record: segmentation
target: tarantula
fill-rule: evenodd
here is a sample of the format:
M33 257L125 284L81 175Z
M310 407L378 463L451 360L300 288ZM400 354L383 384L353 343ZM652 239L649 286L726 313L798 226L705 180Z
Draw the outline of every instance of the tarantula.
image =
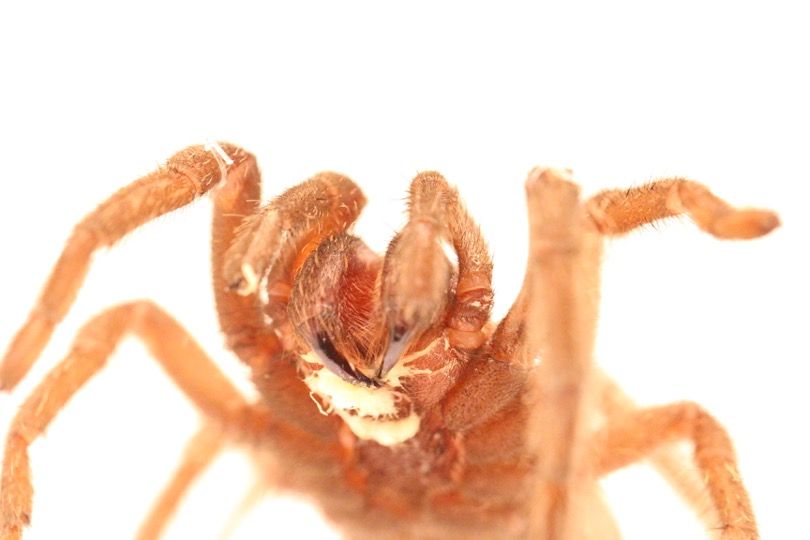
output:
M631 189L605 191L583 201L568 171L534 168L526 183L530 221L530 255L522 290L503 321L490 322L492 264L484 240L456 192L438 172L421 172L410 185L408 221L381 257L348 231L366 202L360 190L347 176L323 172L260 207L260 176L254 156L235 145L189 146L168 160L165 166L115 193L76 226L41 295L0 365L0 389L11 390L30 368L78 293L95 249L111 245L138 226L210 192L213 199L213 282L220 324L230 349L249 367L262 399L248 403L178 323L151 301L138 301L111 307L83 325L69 353L22 405L7 435L0 498L0 537L17 540L30 520L33 499L27 450L72 395L103 365L125 333L138 336L186 396L204 413L204 425L188 446L185 459L148 516L138 537L157 537L188 486L226 442L243 442L264 467L267 484L307 494L348 538L616 538L619 534L595 484L599 476L646 457L667 442L683 439L695 445L691 463L671 451L655 454L655 465L697 509L706 494L710 504L702 519L725 540L758 537L748 496L740 480L730 439L719 423L694 402L638 409L591 362L597 310L599 259L603 239L668 216L687 213L702 230L720 238L752 239L776 228L779 219L770 211L733 209L697 182L674 177Z

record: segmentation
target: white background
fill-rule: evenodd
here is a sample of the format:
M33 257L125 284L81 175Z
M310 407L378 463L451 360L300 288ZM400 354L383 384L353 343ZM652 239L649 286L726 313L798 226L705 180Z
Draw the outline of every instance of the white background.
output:
M765 538L796 538L806 529L808 391L806 217L808 135L807 18L793 2L562 3L554 5L407 2L395 8L372 2L296 3L294 8L199 2L152 7L143 2L123 7L74 3L5 3L0 10L0 166L0 348L4 348L24 318L72 226L99 201L184 146L214 138L239 143L257 154L263 169L266 198L324 168L346 172L362 186L371 200L356 230L379 250L402 222L403 198L408 182L418 170L439 169L459 187L493 248L498 314L504 313L522 281L526 239L522 182L536 163L572 167L586 194L678 173L702 180L733 203L776 208L784 226L765 240L725 244L699 233L687 220L675 220L610 242L606 253L603 308L596 358L642 404L695 399L722 420L733 435ZM197 425L197 414L132 339L31 449L35 488L34 524L26 539L130 537ZM209 202L205 200L137 231L112 251L99 254L77 303L34 369L12 395L0 395L0 426L5 426L24 395L67 350L78 325L99 309L128 298L151 297L175 315L248 393L245 370L221 346L209 292L208 234ZM639 468L612 476L605 484L627 539L698 538L700 530L652 473ZM200 482L169 531L168 538L216 538L250 481L251 469L240 453L229 453ZM236 530L232 538L316 537L325 530L314 511L268 499Z

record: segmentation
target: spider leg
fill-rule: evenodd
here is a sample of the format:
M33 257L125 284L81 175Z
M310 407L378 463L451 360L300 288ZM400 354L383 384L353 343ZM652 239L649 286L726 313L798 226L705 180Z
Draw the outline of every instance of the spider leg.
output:
M211 189L221 179L220 158L201 146L192 146L172 156L163 167L123 188L113 195L87 216L76 226L27 320L15 336L0 365L0 390L10 390L25 375L48 341L54 328L64 317L74 300L88 270L93 252L101 247L110 246L137 227L159 216L188 204ZM250 156L235 146L223 143L223 147L234 161L233 168L239 169Z
M542 347L555 348L549 340L582 331L586 339L584 347L589 351L593 337L598 302L599 282L598 267L601 255L601 241L583 227L578 187L570 181L569 171L537 168L530 172L526 185L528 210L530 223L529 260L520 293L507 314L496 329L489 343L489 354L499 361L531 366L535 364ZM560 343L556 346L574 347L573 343ZM577 263L581 270L576 273ZM556 309L562 316L555 315Z
M619 235L656 220L685 213L703 230L721 239L751 239L768 233L779 225L779 217L772 211L756 209L736 209L710 192L706 187L694 181L678 178L665 179L642 186L625 190L606 190L585 201L585 209L591 226L604 235ZM723 515L715 493L706 489L706 482L692 469L685 464L684 458L673 449L659 448L650 452L650 459L656 468L696 512L703 522L710 526L721 520L728 522L728 515ZM608 384L603 404L615 414L628 413L634 405L617 386ZM755 531L746 492L737 479L739 496L744 500L747 513L751 520L751 528ZM717 431L723 429L712 419ZM748 533L742 533L742 538L749 538ZM705 473L699 463L700 474Z
M463 349L475 349L484 343L485 336L481 329L488 319L493 300L491 285L492 263L485 243L477 225L469 215L460 200L458 192L439 174L434 172L422 172L411 183L409 201L409 221L391 244L385 258L381 296L389 339L388 347L381 366L382 375L390 369L413 340L435 323L448 306L446 324L451 345ZM450 287L451 270L446 261L441 242L451 242L458 258L458 278L453 299L448 303L446 292Z
M694 442L694 462L702 475L719 519L712 529L716 529L723 540L751 540L759 537L749 498L740 478L731 441L722 426L699 406L693 403L685 402L643 409L612 417L596 436L594 444L594 467L597 475L603 475L647 456L658 447L669 442L686 439Z
M233 427L243 433L258 429L252 424L254 409L248 406L241 395L182 327L162 310L150 302L143 301L119 305L101 313L82 327L67 357L50 372L23 404L12 422L7 438L0 487L0 537L5 540L19 538L23 527L29 523L32 505L32 492L28 451L30 444L41 435L65 403L96 373L102 368L122 337L131 332L143 340L154 356L171 378L196 406L210 418L225 426Z
M597 230L606 235L622 234L655 220L687 213L701 229L719 238L728 239L751 239L768 233L779 225L779 218L773 211L754 209L736 209L714 195L703 185L693 181L679 178L672 178L657 181L646 185L625 190L614 189L601 192L588 199L585 204L586 210Z
M221 427L208 423L188 442L180 466L175 472L172 478L152 507L150 512L138 531L136 540L154 540L158 538L176 510L181 500L194 480L205 470L218 454L223 445L223 436Z
M664 478L703 522L708 527L714 526L718 519L702 478L687 455L678 448L670 446L663 446L652 451L648 457L651 464ZM638 409L635 403L623 391L619 386L604 373L599 373L601 388L601 407L608 418L630 413Z
M227 540L233 537L238 526L251 511L267 496L270 489L266 482L261 479L257 479L248 489L244 494L228 518L218 538L222 540Z
M265 314L272 319L274 328L281 334L282 340L292 340L292 331L287 320L287 306L295 275L307 257L323 239L345 230L355 221L366 202L361 190L348 178L336 173L324 172L286 191L266 206L246 219L235 229L231 226L220 229L220 233L225 232L233 238L224 254L215 254L216 273L214 282L222 282L226 289L218 291L219 301L235 302L232 295L240 295L248 298L266 294L264 301ZM221 246L227 245L222 238L218 238L214 239Z
M490 344L496 359L506 352L516 355L511 362L533 367L528 378L528 402L533 403L528 425L534 426L527 439L528 448L537 456L535 488L531 502L531 520L532 536L559 540L588 537L584 529L592 485L584 472L585 455L583 442L587 440L589 419L596 404L589 400L592 368L591 358L594 338L598 295L598 274L602 237L585 230L578 187L570 181L570 175L565 171L537 168L530 173L526 183L530 230L528 266L521 293L507 316L496 331Z
M213 288L219 322L229 348L234 351L241 360L256 370L262 360L279 351L281 347L275 334L266 324L256 295L239 295L229 289L224 273L227 251L233 243L242 223L258 211L261 198L260 174L255 158L250 154L248 159L229 168L227 181L213 193L212 248L212 266Z

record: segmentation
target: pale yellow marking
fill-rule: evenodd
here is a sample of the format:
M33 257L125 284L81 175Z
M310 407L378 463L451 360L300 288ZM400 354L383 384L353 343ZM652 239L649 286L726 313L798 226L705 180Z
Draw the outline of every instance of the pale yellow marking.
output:
M241 269L242 274L245 280L244 286L239 289L238 293L243 296L246 296L253 293L257 290L259 281L258 277L254 269L249 263L246 262L242 264Z
M214 156L218 164L220 172L220 179L219 186L223 185L227 176L227 170L229 166L233 165L233 161L219 144L215 141L208 141L204 146L204 150L212 153Z
M310 399L314 402L319 411L321 415L325 416L329 416L332 412L332 408L330 406L326 411L323 407L313 391L310 391L309 394Z
M219 144L215 141L209 141L204 145L204 150L212 152L217 159L221 164L229 166L233 164L233 161Z
M393 389L387 386L383 386L376 388L357 385L343 379L327 369L322 369L311 373L305 378L305 382L312 391L326 399L331 407L336 409L357 411L360 415L377 417L382 416L391 416L396 414L396 406L397 398Z
M414 411L405 418L397 420L382 420L352 415L345 411L337 409L335 412L340 416L358 438L365 440L372 440L384 446L392 446L406 441L414 436L419 430L421 419Z
M397 413L397 403L406 397L403 393L394 389L401 386L401 380L414 375L432 373L431 370L414 368L408 365L412 361L428 353L440 342L444 342L445 349L448 345L445 338L439 337L422 349L402 357L384 379L382 387L367 387L348 382L325 368L312 372L305 377L304 381L313 393L321 397L328 405L328 410L340 416L358 438L365 440L373 440L381 445L391 446L408 440L418 432L421 421L419 415L412 411L407 417L400 419L391 419ZM323 365L313 351L302 356L306 361L315 364ZM318 404L322 413L322 407Z

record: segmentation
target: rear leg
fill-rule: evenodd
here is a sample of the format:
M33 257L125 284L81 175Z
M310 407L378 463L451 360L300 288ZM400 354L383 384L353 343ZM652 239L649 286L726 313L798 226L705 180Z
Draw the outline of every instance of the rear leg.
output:
M176 384L202 412L219 424L241 432L256 428L249 423L254 413L240 394L181 326L158 307L149 302L135 302L114 307L91 319L80 331L67 357L51 371L23 404L12 422L7 438L0 487L0 539L11 540L20 538L22 528L29 523L32 509L32 492L28 448L45 430L62 407L90 378L102 368L122 337L131 332L143 340L156 359Z
M718 521L702 477L699 472L689 460L688 455L679 448L670 445L659 448L653 451L648 457L651 464L656 470L670 485L706 526L711 527ZM637 406L623 391L619 386L604 373L600 373L598 378L600 387L600 407L607 418L624 415L638 410Z
M680 440L688 440L694 443L694 461L703 478L718 519L712 529L718 531L722 540L753 540L759 537L749 498L740 478L731 441L723 427L699 406L693 403L679 403L670 405L639 410L612 417L596 436L593 448L594 474L602 475L649 456L655 450L665 444Z
M206 469L219 453L223 445L223 436L221 428L208 422L187 444L180 466L155 502L150 512L140 528L136 537L137 540L156 540L161 534L178 507L182 498L196 478Z

